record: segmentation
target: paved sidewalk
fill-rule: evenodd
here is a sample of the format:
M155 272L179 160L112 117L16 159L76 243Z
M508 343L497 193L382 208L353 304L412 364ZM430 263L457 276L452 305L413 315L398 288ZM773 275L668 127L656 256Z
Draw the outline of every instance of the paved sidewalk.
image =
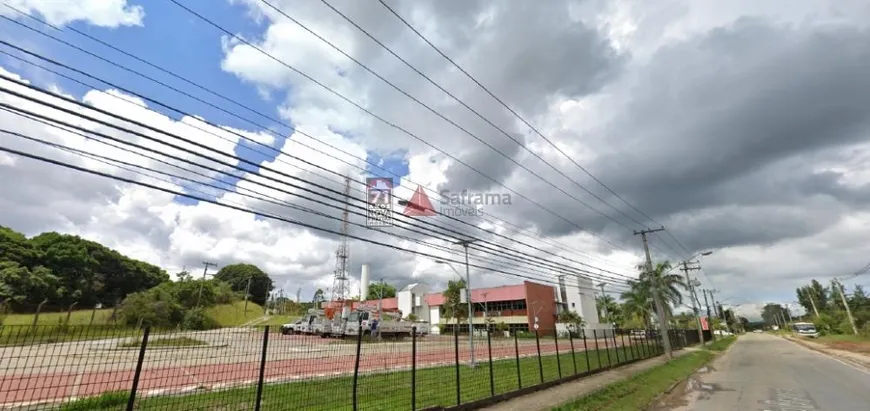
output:
M483 410L504 411L517 411L548 410L571 400L585 396L610 384L622 380L666 362L664 355L645 360L626 366L607 371L571 382L563 384L541 391L496 404ZM674 352L674 356L679 357L697 349L695 348L686 348Z

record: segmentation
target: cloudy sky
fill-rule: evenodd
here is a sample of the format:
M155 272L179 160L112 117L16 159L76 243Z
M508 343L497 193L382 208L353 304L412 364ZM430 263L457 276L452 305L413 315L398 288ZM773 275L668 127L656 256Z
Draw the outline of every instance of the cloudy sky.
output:
M865 237L870 224L870 144L865 137L870 129L870 4L856 0L767 2L554 0L545 2L415 1L375 0L207 0L142 2L137 0L83 1L13 0L1 8L0 103L64 123L62 129L0 110L0 121L2 146L255 211L258 215L62 168L11 154L0 154L0 223L30 235L51 230L78 234L173 271L202 269L202 261L255 263L268 271L285 292L309 298L315 288L330 288L343 204L335 201L344 191L344 175L351 178L350 234L379 243L350 240L350 274L358 278L360 264L370 263L374 277L402 285L420 280L440 287L455 274L434 258L462 261L461 249L450 240L475 237L482 245L470 248L476 284L519 283L524 277L549 282L559 273L587 271L617 293L644 255L636 230L665 226L669 230L649 236L653 259L677 261L706 250L700 282L749 315L764 301L793 302L795 287L814 277L826 281L866 265L870 249ZM395 218L396 226L375 231L365 228L365 177L393 177L396 199L409 199L420 185L440 212L451 208L446 199L481 193L493 194L477 216ZM22 135L66 146L67 150L24 139ZM870 284L870 278L859 277L846 285Z

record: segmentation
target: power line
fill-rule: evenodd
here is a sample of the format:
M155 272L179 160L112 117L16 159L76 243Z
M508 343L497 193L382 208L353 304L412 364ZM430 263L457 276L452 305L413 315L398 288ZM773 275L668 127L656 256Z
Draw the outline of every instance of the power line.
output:
M603 212L570 194L521 164L483 140L430 106L424 103L378 73L308 27L265 0L260 1L319 39L367 71L416 103L449 123L461 131L477 140L515 164L562 193L602 216L630 230L631 228ZM500 127L474 109L398 55L391 49L366 31L355 22L325 0L320 0L327 6L340 16L430 83L505 136L527 152L531 154L559 174L581 189L643 227L644 225L635 219L612 206L548 162L538 154L529 149L521 142L512 136Z
M62 108L52 104L34 99L6 89L0 88L9 94L40 104L48 106L60 111L123 131L136 135L140 137L166 145L176 149L201 156L203 155L181 147L164 141L158 140L140 133L131 131L122 127L86 116L68 109ZM63 96L55 96L55 98L64 99L74 104L78 104L90 109L115 118L120 119L168 136L204 148L208 147L189 140L138 122L94 107L89 107ZM26 112L33 116L40 117L71 127L94 134L142 149L154 151L148 148L124 141L99 133L88 130L54 119L48 119L47 117L31 112ZM312 190L284 182L280 182L282 183L329 199L341 203L341 201ZM261 177L265 177L254 171L241 169L240 167L212 158L208 159L225 166L239 169ZM234 158L242 162L253 165L255 164L245 159L221 153L216 150L212 149L209 151L214 151L229 157ZM195 165L205 168L218 173L225 173L224 171L199 164ZM292 195L297 195L272 186L267 186L262 183L256 183ZM313 201L331 207L337 206L317 200L307 198L308 201ZM548 265L553 263L549 261L537 256L525 254L529 257L545 261ZM25 84L20 85L45 93L45 91L37 87ZM586 271L580 270L583 276L597 276L596 274ZM190 162L189 160L165 154L162 154L184 162ZM7 107L17 111L27 111L0 103L0 106ZM278 172L277 173L293 179L299 179L297 177ZM431 233L417 232L421 234L431 236ZM265 166L261 168L272 171L277 172ZM334 191L325 187L319 186L327 191ZM446 230L443 227L434 226L442 230ZM418 227L417 225L405 222L407 224ZM547 267L550 268L558 268L564 270L562 267ZM495 251L503 253L500 249ZM578 273L572 272L572 276ZM272 178L268 178L272 180L279 181ZM605 277L612 281L613 279ZM354 206L358 208L363 207Z
M421 39L478 86L512 114L566 158L576 166L606 189L613 195L647 219L658 225L663 225L658 223L645 213L627 201L594 175L568 155L535 127L521 116L512 108L469 73L461 66L448 56L393 9L382 0L378 0L380 4L417 35Z
M344 101L350 104L388 126L397 130L438 151L480 175L502 187L560 219L583 231L604 241L616 248L625 249L585 229L578 224L507 186L496 179L484 173L452 155L435 146L426 140L364 107L343 94L324 84L311 76L269 53L245 39L235 34L218 24L174 0L169 0L176 5L234 39L256 50L265 56L298 74Z
M338 235L339 232L314 225L276 215L272 213L259 213L247 208L223 203L203 197L196 196L143 182L138 181L78 166L9 148L4 146L0 146L1 151L71 169L78 171L148 188L154 190L211 204L264 217L281 221L310 229ZM453 260L423 252L400 247L395 245L372 240L349 234L349 238L426 257L454 263L465 263L459 260ZM530 277L476 264L468 263L472 267L516 277L540 281L540 278ZM0 131L7 133L10 131L0 129Z
M294 132L301 134L342 153L364 162L378 169L397 177L401 176L365 158L359 157L342 149L301 131L286 123L271 116L262 113L242 104L237 101L166 69L141 58L72 27L65 28L109 48L134 59L182 81L273 122L287 127ZM4 16L0 16L4 19L46 37L121 69L174 91L255 126L279 137L283 137L270 128L259 124L251 120L185 92L147 75L112 61L51 35ZM524 234L536 240L556 247L571 253L580 253L580 250L569 248L560 242L538 237L527 230L506 220L490 215L489 217L509 226L508 230ZM295 143L336 159L350 166L365 171L364 168L291 138L290 143ZM47 22L4 3L9 8L20 14L58 31L64 30ZM587 253L585 257L596 259L613 264L610 261ZM267 147L271 150L281 153L286 154L283 150L278 150L272 147ZM478 216L484 220L494 224L498 224L483 216ZM424 187L427 191L440 195L432 189ZM405 177L406 181L423 186ZM623 248L607 241L611 245L624 250ZM602 239L593 233L588 234Z

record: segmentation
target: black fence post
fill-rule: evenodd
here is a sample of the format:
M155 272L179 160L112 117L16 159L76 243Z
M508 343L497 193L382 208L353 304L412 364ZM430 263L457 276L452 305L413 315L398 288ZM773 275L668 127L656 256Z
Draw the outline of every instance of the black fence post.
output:
M561 366L560 353L558 345L558 329L554 328L554 339L556 352L557 366L558 374L560 380L562 377L562 371Z
M255 405L255 411L259 411L261 408L262 397L264 382L265 369L267 357L267 353L269 332L269 327L267 324L264 328L260 367L258 379L257 391Z
M616 334L618 331L618 329L614 328L612 330L612 335L611 335L614 347L616 360L616 365L620 364L619 347L619 346L616 340Z
M597 368L595 369L600 369L602 365L602 364L599 345L597 335L597 330L593 330L593 337L595 344L597 363Z
M411 370L411 393L412 411L416 409L416 353L417 327L413 325L412 330L412 344L411 361L412 365Z
M455 359L455 366L456 388L456 401L457 405L461 405L460 370L459 348L458 335L458 323L454 328L454 337Z
M134 410L137 391L140 378L145 355L147 348L148 339L150 332L150 327L146 327L143 332L142 340L136 366L129 398L128 397L127 411L131 411Z
M569 328L569 342L571 350L574 375L575 375L579 372L577 372L576 355L575 348L573 342L573 333Z
M518 389L522 389L522 382L520 362L520 356L518 346L518 336L516 330L514 333L515 350L516 360L516 364L518 383Z
M583 338L584 354L586 358L586 367L587 372L591 372L591 367L590 363L589 352L587 342L586 331L584 328L583 333Z
M621 331L623 331L620 335L620 339L622 343L623 356L626 361L631 360L627 357L629 356L630 348L626 350L625 339L625 335L624 330ZM631 359L635 358L633 354L631 354ZM629 337L629 347L631 342Z
M608 362L608 369L612 368L612 365L611 356L609 352L609 347L610 349L608 342L607 329L604 329L603 332L605 350ZM613 331L612 328L611 331Z
M539 334L537 328L535 331L537 354L539 367L540 381L542 383L544 382L544 378L542 362L540 346Z
M358 410L358 380L361 350L363 330L361 323L358 327L357 344L353 378L352 399L352 406L354 411Z
M493 363L491 341L491 327L488 323L486 326L487 332L488 355L489 357L489 368L490 386L491 396L494 397L495 395L495 391L493 369Z

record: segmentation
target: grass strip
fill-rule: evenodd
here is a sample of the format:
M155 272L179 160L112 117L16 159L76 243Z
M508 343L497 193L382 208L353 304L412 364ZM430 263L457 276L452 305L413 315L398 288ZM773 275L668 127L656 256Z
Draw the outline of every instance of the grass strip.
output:
M713 342L707 346L708 350L719 352L723 351L729 347L732 343L736 341L737 337L735 336L728 336L726 337L722 337L718 338Z
M562 378L573 374L575 365L578 373L586 371L586 355L582 352L573 353L569 351L554 355L543 355L539 361L537 356L519 358L519 368L516 358L492 361L492 377L489 364L483 357L474 369L461 364L459 381L461 402L465 403L490 397L493 386L496 395L518 390L521 381L523 388L544 382L558 380L560 367ZM325 411L353 409L353 380L350 375L331 378L309 379L296 382L267 384L263 389L261 409L266 410L296 410ZM136 410L182 410L201 409L229 411L253 410L256 394L256 385L219 391L192 393L187 395L138 398ZM361 410L411 410L411 373L408 369L360 375L357 387L358 399L357 407ZM456 369L453 365L418 369L416 373L415 409L456 405ZM592 370L608 366L608 353L615 366L617 349L589 351L589 363ZM620 348L618 354L621 362L637 358L641 355L640 346ZM115 409L97 407L89 408L94 411Z
M552 409L554 411L571 411L575 410L598 411L633 411L642 409L673 384L688 377L697 369L716 356L708 350L690 352L666 363L652 368L629 378L609 385L585 397L568 402Z

